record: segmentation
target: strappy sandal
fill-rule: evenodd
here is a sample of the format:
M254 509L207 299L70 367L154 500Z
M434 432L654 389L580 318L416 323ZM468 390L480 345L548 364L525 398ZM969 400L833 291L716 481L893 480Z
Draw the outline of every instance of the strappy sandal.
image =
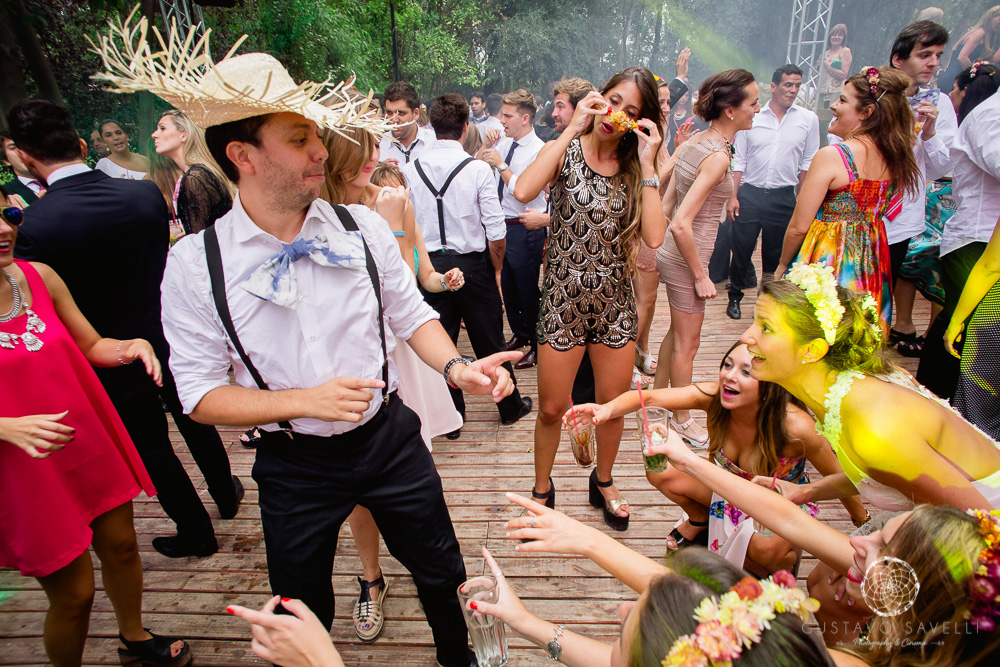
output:
M531 493L531 498L536 501L542 503L546 508L555 509L555 489L553 481L550 476L549 481L550 488L547 492L540 494L533 487ZM525 543L535 541L534 539L522 538L520 542ZM521 516L526 516L528 511L525 511Z
M638 368L633 368L632 382L632 386L634 386L638 383L644 388L648 386L650 382L650 378L642 374Z
M694 436L688 432L695 423L694 417L690 417L688 420L682 423L678 423L671 418L669 422L671 427L678 435L692 446L698 449L704 449L708 447L709 443L709 437L707 433L699 438Z
M371 643L377 640L381 633L384 625L383 602L387 594L388 584L381 572L379 576L375 581L365 581L361 577L357 577L361 590L360 596L354 607L353 615L354 628L357 636L363 643ZM369 589L380 586L377 598L372 598Z
M183 649L176 657L171 654L171 646L175 643L182 640L172 637L159 636L151 633L147 627L146 632L150 632L151 638L143 641L128 641L119 633L119 641L124 648L118 648L118 655L121 664L131 667L185 667L191 664L193 655L187 642L183 642Z
M645 375L654 375L656 368L656 361L648 351L644 351L636 344L635 353L635 367Z
M925 341L925 336L919 336L915 334L911 334L903 335L896 345L896 349L899 354L906 357L920 357L922 353Z
M607 500L599 489L611 487L614 483L613 477L606 482L597 481L596 467L591 473L589 481L589 501L594 508L603 509L604 522L612 529L620 532L628 529L630 516L621 517L616 513L623 507L628 507L628 503L622 494L615 500Z
M237 442L244 447L250 449L256 448L262 439L260 428L255 426L240 434Z
M668 553L674 553L682 548L696 544L707 547L708 541L708 533L707 528L710 522L706 521L694 521L687 517L687 520L692 527L700 528L698 534L693 538L688 538L682 535L679 530L679 526L686 520L684 518L675 525L668 535L668 540L673 540L674 546L670 546L669 542L666 543Z

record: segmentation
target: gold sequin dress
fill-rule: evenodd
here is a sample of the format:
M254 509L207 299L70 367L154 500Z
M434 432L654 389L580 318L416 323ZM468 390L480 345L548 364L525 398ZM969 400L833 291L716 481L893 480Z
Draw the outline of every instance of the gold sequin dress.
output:
M637 338L637 314L628 261L628 242L622 237L628 222L629 205L625 177L620 174L609 178L594 172L585 161L580 140L576 137L567 149L560 174L551 192L551 236L547 248L547 260L538 326L538 341L562 352L587 343L599 343L618 349Z

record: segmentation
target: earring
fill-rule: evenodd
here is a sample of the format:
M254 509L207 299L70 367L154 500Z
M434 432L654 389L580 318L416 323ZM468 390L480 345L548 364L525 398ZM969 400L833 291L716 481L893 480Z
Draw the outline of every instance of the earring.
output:
M728 115L729 120L732 121L734 117L733 116L730 112Z
M804 365L807 363L806 359L804 359L800 362Z

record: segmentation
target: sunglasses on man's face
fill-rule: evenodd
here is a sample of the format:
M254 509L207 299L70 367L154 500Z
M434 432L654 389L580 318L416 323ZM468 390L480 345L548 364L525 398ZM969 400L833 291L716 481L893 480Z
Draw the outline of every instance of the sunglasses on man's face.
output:
M12 207L5 207L0 210L0 217L11 226L18 227L23 221L23 212L20 208Z

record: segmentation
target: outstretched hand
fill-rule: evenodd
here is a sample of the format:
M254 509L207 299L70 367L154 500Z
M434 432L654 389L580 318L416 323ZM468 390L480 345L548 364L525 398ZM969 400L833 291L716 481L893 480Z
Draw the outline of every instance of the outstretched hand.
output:
M519 629L532 616L508 583L501 569L486 547L484 546L481 551L497 583L498 599L496 603L474 600L467 602L468 608L474 611L474 616L485 615L492 616L504 622L516 633L520 634Z
M517 360L523 356L521 352L513 351L496 353L478 360L467 366L456 364L452 373L452 383L465 392L475 395L481 395L492 394L494 401L498 402L512 393L514 386L509 372L502 367L503 363Z
M268 601L260 611L234 605L227 607L226 611L250 623L253 639L251 645L254 652L267 662L280 664L286 667L343 667L343 663L331 640L329 632L302 601L275 596ZM273 613L280 600L284 609L294 615L280 615Z
M522 552L545 552L583 555L595 530L577 521L558 511L554 510L523 496L507 492L505 497L512 502L526 509L528 514L509 521L505 524L507 530L506 537L513 540L529 539L533 541L517 545L515 549Z
M564 414L562 421L564 428L569 428L573 427L575 423L585 426L591 423L598 425L614 417L609 403L605 404L587 403L578 406L572 407Z

